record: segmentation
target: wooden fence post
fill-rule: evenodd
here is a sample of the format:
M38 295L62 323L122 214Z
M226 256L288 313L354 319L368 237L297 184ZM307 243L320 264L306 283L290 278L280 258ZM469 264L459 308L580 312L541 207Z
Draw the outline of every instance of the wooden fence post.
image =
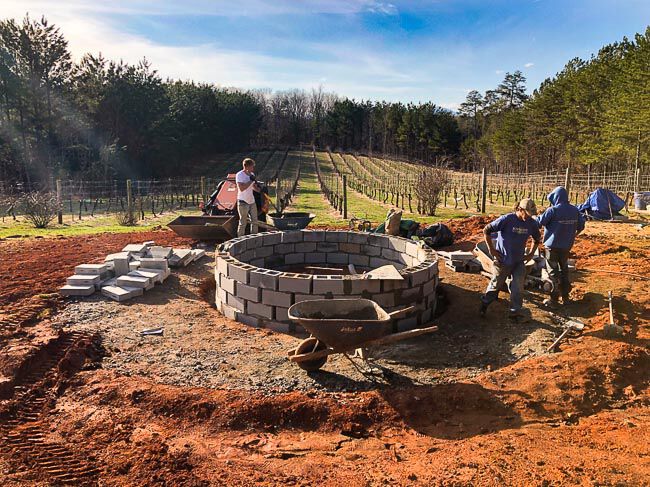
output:
M347 176L343 174L343 218L347 220L348 216L347 215Z
M275 189L276 203L276 212L278 215L282 212L280 197L280 178L279 173L276 179Z
M570 189L570 182L571 184L570 175L570 166L567 166L565 176L565 182L564 186L567 191L567 193Z
M638 167L635 172L635 180L634 191L638 193L640 190L640 184L641 174L640 176L641 169L642 168Z
M132 182L129 178L126 182L126 188L127 206L127 210L129 217L132 213Z
M487 178L487 172L486 167L483 167L482 172L482 181L481 194L482 192L481 199L481 213L486 213L486 200Z
M203 202L205 205L206 199L206 185L205 176L201 176L200 184L201 196Z
M61 180L57 178L56 183L56 188L57 210L57 219L59 224L63 224L62 198L62 189Z

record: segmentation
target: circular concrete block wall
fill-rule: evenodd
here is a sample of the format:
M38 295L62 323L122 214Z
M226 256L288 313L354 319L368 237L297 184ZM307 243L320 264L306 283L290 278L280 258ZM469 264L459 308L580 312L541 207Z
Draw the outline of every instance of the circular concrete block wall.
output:
M295 327L288 319L288 309L293 303L313 299L342 298L356 297L372 299L388 312L413 305L417 307L417 311L396 322L396 330L401 331L418 327L430 322L435 311L438 276L438 261L434 251L412 240L386 235L344 231L301 230L284 232L265 232L233 239L223 244L217 253L215 271L217 308L227 317L253 326L270 328L284 332L295 331ZM364 279L362 275L318 275L290 272L290 270L307 266L332 266L341 267L353 264L358 273L389 264L396 266L404 280Z

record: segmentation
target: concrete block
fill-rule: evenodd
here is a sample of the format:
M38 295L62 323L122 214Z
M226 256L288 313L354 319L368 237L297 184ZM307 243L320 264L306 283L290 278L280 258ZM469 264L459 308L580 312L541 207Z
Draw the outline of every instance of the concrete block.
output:
M109 266L106 264L82 264L75 267L75 275L99 275L106 274L109 270Z
M191 249L174 249L172 254L168 261L170 266L175 267L184 267L190 263L193 259L193 257Z
M434 292L436 287L436 284L435 279L431 279L423 284L422 288L422 292L424 296L428 296Z
M225 303L227 303L227 298L228 292L224 289L219 287L219 288L216 289L216 298L221 301Z
M311 292L312 276L307 274L283 273L278 280L278 289L282 292L286 292L308 294Z
M315 253L305 253L305 264L311 264L326 263L326 258L327 254L318 252L313 252Z
M348 233L350 232L342 231L327 231L325 235L325 241L328 242L337 242L339 243L348 241Z
M387 236L382 235L378 234L371 234L369 238L369 245L382 248L388 248L389 246L389 237Z
M171 247L156 246L152 246L148 248L147 256L150 257L159 258L163 258L167 259L171 257L173 250Z
M344 280L345 282L345 294L361 295L364 291L374 295L381 293L381 280L377 279L363 279L359 277L349 277Z
M425 265L421 264L410 269L409 275L410 281L410 286L412 287L419 286L429 280L429 267Z
M339 246L339 251L343 253L352 254L360 254L361 252L361 245L359 244L347 243L340 243Z
M198 260L202 258L206 255L206 253L204 249L192 249L191 251L193 258L192 260L193 262Z
M140 261L131 261L133 262L129 262L129 272L138 270L139 269L141 265Z
M369 263L369 267L374 269L385 265L391 264L396 266L397 268L396 262L390 261L384 258L375 257L371 257Z
M273 246L273 250L275 254L280 254L285 255L283 254L293 253L295 248L295 244L289 243L287 244L280 244Z
M84 287L91 286L95 287L100 281L100 275L74 275L69 277L68 277L66 281L68 285L73 286L79 286Z
M303 242L324 242L325 240L326 231L318 230L302 230L303 234Z
M144 277L150 279L154 283L162 283L162 276L164 271L156 270L137 270L128 274L134 276Z
M154 246L155 245L155 241L151 240L153 241L147 241L143 242L143 246L144 245L148 247Z
M248 250L237 256L238 260L245 263L250 263L250 261L256 257L255 255L255 251L253 250Z
M259 267L263 268L265 265L265 259L263 258L255 258L257 259L250 260L248 263L251 265L259 268Z
M218 287L222 288L223 289L227 292L234 295L236 294L235 287L235 280L231 279L226 276L222 275L220 275L220 279L218 282Z
M292 332L290 323L283 323L277 320L272 320L264 322L264 328L280 333L288 333Z
M263 327L263 320L255 316L249 315L248 314L238 313L236 320L241 323L251 327L258 328Z
M152 280L149 278L136 275L128 274L117 277L117 286L121 287L142 288L140 289L152 288L153 284Z
M388 238L388 248L397 252L402 253L406 253L406 248L409 241L400 237L392 236Z
M169 265L167 259L157 258L141 258L140 261L140 269L158 269L166 271L170 270L169 269Z
M290 254L286 254L285 257L285 264L288 265L304 264L305 260L305 254L303 253L292 253Z
M119 302L125 301L133 298L142 295L144 290L142 288L138 288L118 286L107 286L102 288L101 293L109 298Z
M279 322L289 322L288 312L288 308L283 307L279 306L276 306L275 311L275 320Z
M339 244L336 242L318 242L317 245L317 252L324 253L334 252L338 252L339 250Z
M247 302L243 299L229 293L227 293L227 299L226 301L228 305L243 313L246 312L246 306Z
M221 311L224 316L232 320L237 320L238 314L239 314L237 310L233 307L229 305L226 303L222 303L221 307Z
M295 244L295 252L300 253L304 253L315 252L317 247L316 243L314 242L301 242Z
M351 232L348 236L348 242L354 244L367 245L369 241L369 235L368 233L356 232Z
M254 250L254 257L257 258L264 258L273 255L274 251L274 246L264 246L258 248Z
M130 273L130 265L129 258L127 257L125 258L116 258L112 260L113 266L113 270L116 276L121 276Z
M429 308L428 308L424 310L423 310L420 315L420 325L426 325L430 324L433 319L433 310Z
M298 230L296 231L286 231L282 232L281 241L283 243L296 243L303 242L303 236L302 231Z
M376 257L381 255L381 248L376 246L370 245L362 245L361 252L362 254L367 256L370 257Z
M249 283L249 275L251 270L254 269L252 266L242 263L235 261L231 262L228 262L228 277L242 283L247 284Z
M396 305L411 305L417 303L422 303L423 301L422 286L418 287L413 287L406 289L402 289L395 292L395 301Z
M131 253L127 252L119 252L117 253L113 253L106 256L104 260L105 263L111 262L115 259L129 259Z
M127 244L122 250L122 252L127 252L139 254L143 254L147 251L148 247L147 245L143 244Z
M372 299L384 309L391 308L396 306L395 295L394 291L393 292L385 293L377 294L373 295Z
M312 294L294 294L294 304L299 302L325 299L328 297L324 294L322 295Z
M265 259L265 267L268 268L276 270L284 266L285 262L284 259L284 255L273 255L266 258Z
M260 302L261 298L261 293L263 291L259 288L244 284L240 283L236 283L236 293L237 297L242 298L248 301Z
M289 308L292 304L292 293L286 293L264 289L262 292L262 297L261 302L266 305L273 306L279 306Z
M260 245L268 247L276 245L282 243L282 232L271 232L273 233L263 234L262 241Z
M397 332L401 332L410 330L418 328L418 315L414 315L406 318L401 319L396 321Z
M64 296L88 296L93 294L96 290L94 284L86 285L73 285L67 284L59 289L59 293Z
M349 255L344 253L336 252L332 253L327 253L327 263L335 264L346 265L349 263Z
M278 290L278 278L282 273L279 271L267 269L256 269L249 272L249 284L254 287L257 287L263 289Z
M349 255L349 263L359 267L369 268L369 257L365 255L356 254L353 254Z
M248 304L248 309L247 314L257 316L266 319L270 320L274 319L274 307L270 306L260 303L256 303L252 302Z
M391 262L395 262L404 263L402 259L401 258L401 253L395 251L388 248L382 248L382 250L381 257L391 261Z
M341 295L344 294L344 287L343 276L315 275L312 278L312 292L315 294L324 294L329 293Z
M408 277L402 280L397 280L385 279L381 280L382 286L382 292L386 293L387 292L391 292L402 289L406 289L410 286Z

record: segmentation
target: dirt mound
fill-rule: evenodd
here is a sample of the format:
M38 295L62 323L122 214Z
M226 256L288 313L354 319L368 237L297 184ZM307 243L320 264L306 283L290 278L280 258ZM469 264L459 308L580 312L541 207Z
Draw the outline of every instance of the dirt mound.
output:
M454 243L469 242L473 243L477 242L483 238L483 230L485 226L496 218L495 214L488 216L475 216L463 219L453 219L444 222L451 230L454 234Z

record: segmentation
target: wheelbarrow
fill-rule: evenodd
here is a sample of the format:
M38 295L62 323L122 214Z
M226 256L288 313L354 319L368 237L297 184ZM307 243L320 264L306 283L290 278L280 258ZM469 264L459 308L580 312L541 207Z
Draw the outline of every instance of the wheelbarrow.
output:
M294 348L288 351L288 359L307 371L316 371L326 363L328 356L337 353L343 353L361 373L366 373L358 367L349 354L356 351L354 357L360 357L367 365L367 356L364 349L375 346L385 345L437 331L437 326L415 329L403 332L393 333L392 320L403 317L415 310L414 306L388 313L375 302L367 299L320 299L316 300L299 302L290 307L288 313L289 319L305 328L311 335Z
M316 214L304 212L285 212L283 213L269 213L268 216L275 228L282 231L291 230L300 230L306 228L315 217Z

